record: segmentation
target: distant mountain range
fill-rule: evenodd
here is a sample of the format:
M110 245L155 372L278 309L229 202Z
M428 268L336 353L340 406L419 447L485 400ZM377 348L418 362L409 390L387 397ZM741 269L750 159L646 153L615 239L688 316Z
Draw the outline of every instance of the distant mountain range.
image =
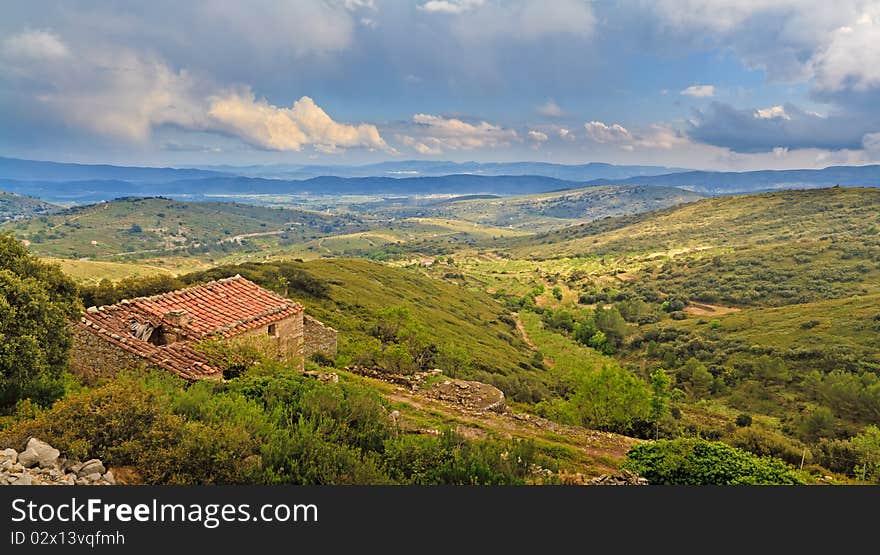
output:
M523 195L602 185L622 184L675 187L706 194L732 194L784 189L828 187L836 185L847 187L880 187L880 166L836 166L818 170L775 170L743 172L688 171L656 166L618 166L594 163L575 166L529 162L515 163L467 163L415 161L389 162L364 166L292 166L282 165L241 167L225 166L208 169L132 167L59 163L0 158L0 190L60 203L87 203L127 196L162 196L191 199L210 199L236 195L331 194L407 195L446 194L468 195L473 194ZM316 173L371 174L363 176L341 175L311 175ZM300 177L278 179L281 174Z
M632 177L627 179L600 179L589 181L586 185L632 184L675 187L708 194L725 194L768 191L786 189L804 189L835 186L850 187L880 187L880 164L867 166L834 166L816 170L769 170L742 172L719 172L693 171L671 174Z
M0 157L0 178L27 181L71 181L94 180L116 180L134 182L162 182L183 179L204 178L228 175L220 172L198 169L188 169L97 165L28 160Z
M0 178L0 190L62 203L88 203L114 199L123 196L159 196L195 200L209 200L238 195L291 195L352 194L389 195L471 194L521 195L580 187L581 183L540 176L502 176L451 175L438 177L396 178L382 177L348 178L329 176L300 180L284 180L230 176L157 182L136 182L116 180L48 181L25 181Z
M359 166L295 165L280 164L242 167L238 166L206 166L205 169L243 176L291 180L300 180L323 176L352 177L393 177L398 178L440 176L467 174L490 176L535 175L579 182L597 179L618 179L636 176L666 174L690 170L663 166L619 165L600 163L570 165L536 162L495 162L485 163L475 162L425 161L412 160L387 162Z

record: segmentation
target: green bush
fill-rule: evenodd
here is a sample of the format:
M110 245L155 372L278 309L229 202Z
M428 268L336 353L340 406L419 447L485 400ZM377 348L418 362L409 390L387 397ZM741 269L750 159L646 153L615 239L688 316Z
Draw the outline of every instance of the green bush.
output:
M806 483L800 475L782 461L769 457L760 457L722 443L697 439L675 439L638 444L629 451L622 467L646 478L651 484L674 485L800 485Z
M7 233L1 233L0 238L0 412L7 412L21 399L29 398L42 405L47 405L64 394L64 371L67 365L70 343L69 320L79 312L80 304L76 297L76 285L55 266L46 264L28 253L24 246Z

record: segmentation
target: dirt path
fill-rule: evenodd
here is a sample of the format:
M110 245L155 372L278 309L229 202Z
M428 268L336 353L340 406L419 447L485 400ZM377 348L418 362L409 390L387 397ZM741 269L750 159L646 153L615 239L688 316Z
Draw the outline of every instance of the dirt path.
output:
M458 433L470 438L481 438L487 435L488 429L510 437L539 439L544 442L548 441L577 450L587 455L594 462L590 470L596 474L616 472L616 462L622 460L631 446L641 441L630 437L573 426L562 425L531 415L509 411L505 413L485 412L471 412L456 406L423 396L416 392L410 392L403 388L399 388L383 395L393 402L406 404L418 411L440 413L445 419L455 422Z
M712 305L703 303L692 303L685 308L684 311L690 314L697 315L722 315L740 311L741 309L734 307L728 307L716 305Z
M514 313L515 323L516 321L516 327L524 341L530 348L536 351L539 351L539 347L531 340L520 318L518 313ZM547 357L543 357L543 363L550 368L555 368L555 363Z

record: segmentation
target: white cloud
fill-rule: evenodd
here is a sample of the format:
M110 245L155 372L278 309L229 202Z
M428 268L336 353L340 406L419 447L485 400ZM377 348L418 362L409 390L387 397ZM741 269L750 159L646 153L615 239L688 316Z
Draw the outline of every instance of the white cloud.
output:
M546 103L539 105L536 109L537 113L543 116L551 118L558 118L564 116L565 114L561 107L557 103L551 99L548 99Z
M548 135L543 132L534 130L530 130L527 134L529 138L539 143L548 141Z
M41 30L28 30L6 38L2 44L2 51L6 57L18 59L27 59L36 61L43 60L54 60L66 58L70 55L67 45L63 43L59 37L49 31Z
M560 127L557 131L557 133L561 139L566 139L564 140L572 141L576 140L576 135L570 130L568 128Z
M767 108L755 110L754 116L759 119L779 119L790 120L792 119L790 115L786 113L784 106L778 105Z
M810 65L815 75L815 84L819 90L833 92L849 89L860 91L880 87L880 35L880 3L876 3L868 9L852 24L839 27L831 33L829 41L812 58Z
M612 143L627 142L633 140L630 132L624 127L618 124L608 125L599 121L593 121L583 124L588 138L596 142L603 143Z
M235 93L211 98L208 113L212 121L217 123L219 129L231 134L256 147L270 150L289 151L299 151L306 145L311 145L321 152L335 152L340 148L363 147L374 149L390 150L375 126L367 124L352 125L337 123L309 97L305 96L294 102L292 108L276 107L263 99L257 100L251 92Z
M713 97L715 93L715 87L712 85L693 85L695 86L690 86L679 92L681 95L704 98L705 97Z
M50 32L40 31L16 35L4 41L0 57L0 71L16 82L27 82L30 88L21 102L35 104L32 109L49 110L71 127L105 136L133 142L147 142L156 128L169 125L185 131L217 132L236 137L257 148L272 150L300 150L308 144L325 153L352 146L391 151L373 124L348 125L336 122L309 97L303 97L290 108L275 107L264 100L257 100L247 86L219 87L208 79L183 70L175 71L159 58L142 56L126 49L72 48ZM34 63L34 56L40 56L40 63Z
M635 133L631 132L626 128L618 124L609 125L599 121L592 121L584 125L588 138L598 143L613 144L630 151L638 148L660 150L669 150L686 144L690 141L683 133L669 126L661 124L653 124L643 131Z
M513 141L518 141L519 137L515 130L509 129L483 121L473 124L458 119L426 114L415 114L412 119L416 136L410 135L402 135L404 144L411 146L421 153L429 153L434 154L447 150L466 150L507 146Z
M875 0L776 0L769 2L762 0L641 0L640 8L653 16L651 20L664 43L687 44L698 47L708 44L733 52L749 67L765 71L771 81L811 81L817 91L833 93L851 89L860 90L880 86L880 50L876 46L880 40L880 3Z
M453 14L459 14L479 8L485 4L485 0L431 0L418 6L419 9L430 13Z
M862 143L865 150L875 155L880 156L880 131L875 133L871 133L864 135Z

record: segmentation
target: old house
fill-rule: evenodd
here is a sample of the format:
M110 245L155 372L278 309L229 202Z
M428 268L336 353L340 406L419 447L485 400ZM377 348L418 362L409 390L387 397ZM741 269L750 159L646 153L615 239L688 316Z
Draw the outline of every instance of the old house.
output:
M71 369L79 375L88 378L112 375L121 368L162 368L189 380L223 378L222 373L199 345L209 340L228 342L255 340L263 348L281 358L300 361L318 352L330 358L336 354L336 331L305 314L303 306L237 275L201 285L157 295L122 301L114 305L88 308L79 321L74 324Z

